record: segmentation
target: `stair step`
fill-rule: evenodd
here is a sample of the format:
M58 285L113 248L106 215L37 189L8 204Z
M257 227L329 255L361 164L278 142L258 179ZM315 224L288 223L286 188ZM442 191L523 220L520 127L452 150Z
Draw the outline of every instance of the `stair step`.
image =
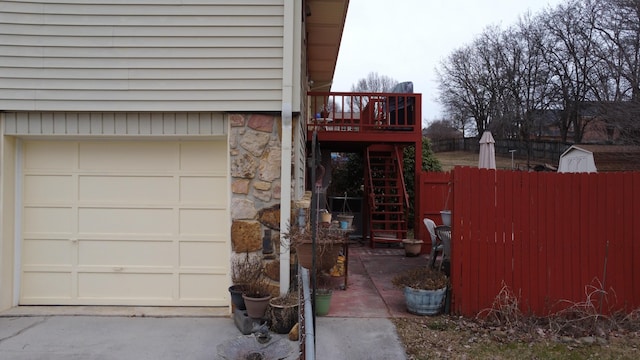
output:
M369 235L372 243L397 243L407 236L407 223L404 199L401 169L402 165L398 156L398 149L395 145L377 144L367 147L366 163L368 175L368 188L370 199L369 203L371 207L369 218L370 231Z

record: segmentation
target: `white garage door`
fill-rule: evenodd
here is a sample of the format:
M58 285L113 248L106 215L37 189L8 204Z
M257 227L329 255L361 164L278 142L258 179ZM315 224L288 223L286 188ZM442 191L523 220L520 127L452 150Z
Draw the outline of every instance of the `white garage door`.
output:
M187 142L147 141L25 141L23 146L22 267L20 303L24 305L45 304L74 305L137 305L228 306L229 232L227 169L227 147L225 141L193 141Z

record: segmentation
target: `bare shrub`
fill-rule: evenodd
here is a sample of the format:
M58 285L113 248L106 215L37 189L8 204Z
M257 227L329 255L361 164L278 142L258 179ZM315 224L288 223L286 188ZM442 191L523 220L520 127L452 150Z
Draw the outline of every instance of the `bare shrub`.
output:
M513 327L519 326L524 318L524 316L520 308L520 304L519 297L514 294L503 280L501 289L494 299L491 308L481 311L477 316L477 318L484 318L488 321L492 321L496 323L501 324L504 326Z

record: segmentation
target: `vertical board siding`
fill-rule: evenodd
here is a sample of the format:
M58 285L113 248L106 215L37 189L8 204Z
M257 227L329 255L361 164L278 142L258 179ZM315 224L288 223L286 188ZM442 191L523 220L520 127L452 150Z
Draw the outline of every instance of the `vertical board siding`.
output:
M593 301L596 310L605 313L621 310L629 312L640 307L640 267L634 265L640 262L640 226L635 215L640 209L640 173L557 174L498 171L460 167L451 172L454 200L452 206L452 252L451 273L453 301L452 312L471 317L487 311L501 291L508 291L517 298L520 309L523 313L544 316L561 310L575 303ZM442 178L441 174L423 173L421 177L422 202L437 197L449 185L441 182L439 187L433 185ZM421 203L421 208L429 208Z
M421 189L417 192L419 197L419 207L417 211L419 219L430 218L440 225L441 217L440 212L444 207L447 200L449 186L448 185L451 181L451 173L435 172L420 172L420 184ZM420 221L416 234L416 238L421 239L430 244L431 239L424 224ZM453 194L450 195L447 206L450 209L453 205ZM425 246L422 251L430 250Z
M72 1L3 1L0 11L0 44L0 109L12 110L123 111L280 111L281 105L283 64L284 0L222 0L214 1L142 0L133 2L76 0Z
M208 136L227 135L227 121L223 114L219 113L105 113L48 112L9 112L4 114L5 135L148 135L152 136L173 135L199 135Z

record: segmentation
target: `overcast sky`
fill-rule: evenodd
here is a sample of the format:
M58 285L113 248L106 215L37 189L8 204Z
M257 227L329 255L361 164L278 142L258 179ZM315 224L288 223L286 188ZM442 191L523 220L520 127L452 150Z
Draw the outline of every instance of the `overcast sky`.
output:
M422 119L425 127L429 121L442 118L442 110L437 101L437 85L435 67L454 50L470 43L489 25L498 25L505 28L516 23L520 15L530 10L534 15L549 6L554 7L566 0L350 0L345 26L331 91L350 91L352 85L372 72L391 77L399 82L413 81L415 93L422 93L423 99Z

